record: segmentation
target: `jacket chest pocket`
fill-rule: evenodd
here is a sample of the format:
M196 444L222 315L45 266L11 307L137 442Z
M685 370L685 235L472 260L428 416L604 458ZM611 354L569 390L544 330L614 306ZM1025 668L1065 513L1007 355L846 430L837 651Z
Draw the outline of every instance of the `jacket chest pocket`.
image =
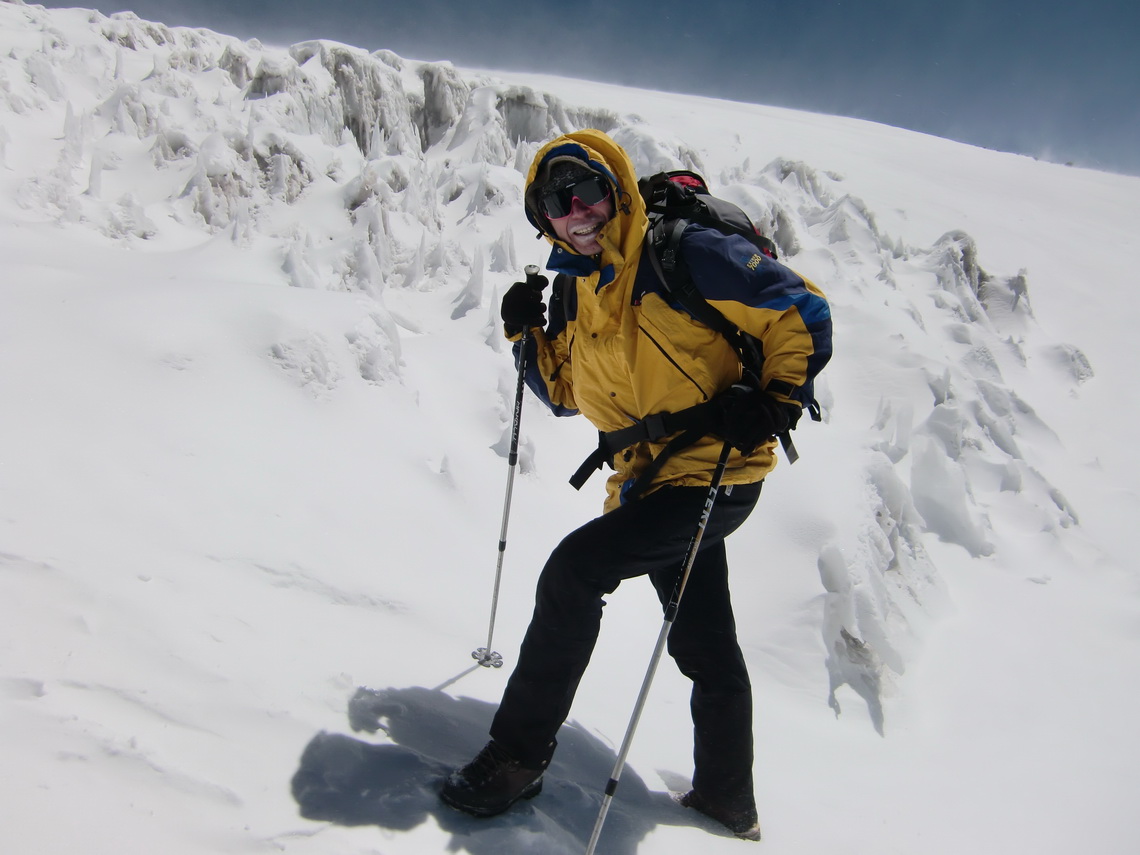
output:
M707 327L695 321L686 313L671 308L658 295L650 293L645 296L640 313L637 360L652 366L648 374L659 388L651 394L660 399L653 404L657 411L677 409L707 400L736 380L739 373L739 360L723 337Z

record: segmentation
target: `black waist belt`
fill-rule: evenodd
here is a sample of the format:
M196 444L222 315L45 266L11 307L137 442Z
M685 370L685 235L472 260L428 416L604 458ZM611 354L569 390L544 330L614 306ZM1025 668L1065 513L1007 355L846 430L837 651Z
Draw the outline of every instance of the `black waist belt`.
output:
M576 489L580 489L594 472L612 461L613 456L622 450L642 441L656 441L676 433L625 494L627 499L635 498L648 486L670 456L694 443L709 432L713 428L712 400L675 413L660 413L651 415L631 426L610 432L599 432L599 445L582 463L568 482Z

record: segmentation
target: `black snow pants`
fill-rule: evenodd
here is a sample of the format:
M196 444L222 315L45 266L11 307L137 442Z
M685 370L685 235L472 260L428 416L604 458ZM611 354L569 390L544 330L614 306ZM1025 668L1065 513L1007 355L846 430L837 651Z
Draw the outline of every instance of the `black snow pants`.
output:
M576 690L597 641L605 594L612 593L623 580L647 574L663 605L669 601L709 491L707 487L665 487L590 521L567 536L551 554L538 581L535 609L513 672L491 727L491 737L525 765L536 769L548 764L556 744L555 734L568 715ZM758 500L762 483L720 488L666 646L682 673L693 681L690 706L694 729L694 788L707 800L734 810L754 805L752 778L753 752L751 684L737 638L728 585L725 538L745 521Z

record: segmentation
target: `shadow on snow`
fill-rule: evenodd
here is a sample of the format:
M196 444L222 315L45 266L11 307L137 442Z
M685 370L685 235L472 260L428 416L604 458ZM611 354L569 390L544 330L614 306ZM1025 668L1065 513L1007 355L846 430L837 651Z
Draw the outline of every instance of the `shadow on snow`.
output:
M559 731L559 750L546 774L542 794L534 800L521 802L499 817L480 820L452 809L439 801L438 790L447 774L473 757L483 745L495 706L478 700L452 697L439 689L416 688L359 689L349 703L349 721L353 731L384 732L393 744L373 744L342 734L318 733L305 748L291 788L304 818L350 826L374 825L396 831L409 831L433 817L439 827L453 836L446 851L485 855L540 853L558 855L585 851L616 756L614 750L572 723ZM609 855L634 855L641 840L658 825L699 827L715 834L728 834L696 814L678 807L666 792L653 792L627 764L612 803L599 844ZM664 773L670 785L688 786L681 776Z

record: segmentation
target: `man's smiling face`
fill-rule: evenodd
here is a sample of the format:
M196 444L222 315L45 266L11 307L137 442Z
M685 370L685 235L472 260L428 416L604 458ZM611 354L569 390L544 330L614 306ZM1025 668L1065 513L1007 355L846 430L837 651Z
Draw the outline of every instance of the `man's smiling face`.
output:
M551 225L557 237L567 243L576 252L582 255L591 256L601 252L602 248L597 239L597 234L614 213L612 194L595 205L587 206L578 199L574 198L571 211L567 217L551 220Z

